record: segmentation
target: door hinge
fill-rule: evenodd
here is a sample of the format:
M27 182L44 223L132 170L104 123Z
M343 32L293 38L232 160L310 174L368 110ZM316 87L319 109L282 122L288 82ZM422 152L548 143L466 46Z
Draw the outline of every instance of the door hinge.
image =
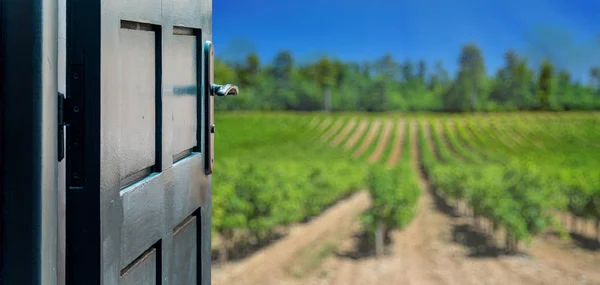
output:
M66 148L65 139L65 128L69 126L70 118L69 111L72 104L70 98L66 98L62 92L58 92L57 109L57 113L58 119L57 117L58 129L57 137L58 143L57 148L58 160L59 162L63 160L65 156L65 146Z
M64 117L64 100L65 102L64 94L60 92L58 92L58 98L57 102L58 108L57 112L58 118L58 125L57 142L57 146L58 162L62 161L64 158L65 154L64 131L65 124Z

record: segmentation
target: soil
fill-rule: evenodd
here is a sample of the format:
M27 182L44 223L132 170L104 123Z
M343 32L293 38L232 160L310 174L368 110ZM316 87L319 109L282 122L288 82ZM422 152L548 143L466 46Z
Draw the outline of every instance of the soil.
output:
M369 124L368 120L363 120L359 125L352 135L344 145L344 150L348 150L352 148L358 141L360 137L366 130Z
M325 131L330 125L333 121L333 119L331 118L327 118L321 122L318 126L317 129L321 132Z
M379 160L380 158L383 154L385 150L392 133L393 125L394 125L392 120L388 120L385 124L382 131L381 137L376 146L372 154L369 156L368 161L369 163L373 163Z
M343 140L347 138L352 130L353 130L357 123L357 120L354 118L346 124L346 125L339 134L337 134L331 142L330 144L334 147L339 145Z
M396 135L395 139L393 143L392 150L390 154L389 160L387 161L387 165L391 167L395 166L398 162L400 158L402 155L402 146L404 142L404 133L406 128L406 124L404 120L400 120L397 125Z
M326 141L338 132L339 129L343 126L344 122L344 120L342 119L338 119L331 128L327 130L328 131L324 133L321 138L322 140Z
M377 121L374 121L361 145L354 151L353 156L355 158L360 157L371 145L377 136L378 132L381 127L382 123L380 120L375 120Z
M215 285L229 284L262 285L276 284L287 285L324 284L344 285L363 284L453 284L461 285L478 284L587 284L600 284L600 250L584 247L575 240L566 241L549 234L536 238L530 246L522 248L522 254L508 255L471 223L473 219L459 215L439 197L432 194L429 184L421 170L417 142L417 128L414 120L410 125L410 156L413 168L417 172L422 192L416 217L404 230L392 232L389 254L379 258L373 257L373 251L367 242L357 215L369 207L369 195L362 191L334 205L321 215L307 223L294 227L287 236L247 258L218 267L213 267L212 280ZM426 136L430 144L430 129L426 127Z

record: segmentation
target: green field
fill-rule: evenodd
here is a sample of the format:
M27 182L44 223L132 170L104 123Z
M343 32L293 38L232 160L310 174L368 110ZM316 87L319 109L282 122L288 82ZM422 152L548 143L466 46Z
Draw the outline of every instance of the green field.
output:
M417 210L417 201L420 194L416 169L411 166L409 142L412 138L418 142L418 162L436 194L452 205L463 205L461 209L486 224L491 235L501 231L507 250L514 251L519 243L531 241L535 236L549 230L564 233L569 232L560 223L559 214L566 213L597 222L600 218L600 114L585 112L561 113L511 113L459 115L342 113L338 114L280 112L276 113L218 113L213 186L213 235L218 242L213 247L250 246L278 234L287 225L304 221L318 214L338 200L361 189L369 189L373 202L371 208L362 215L364 228L374 233L383 223L385 230L401 229L409 223Z

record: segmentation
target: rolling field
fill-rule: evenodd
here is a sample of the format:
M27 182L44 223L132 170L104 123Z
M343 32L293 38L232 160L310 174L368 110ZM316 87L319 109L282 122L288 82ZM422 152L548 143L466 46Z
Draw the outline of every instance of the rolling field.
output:
M600 134L600 113L522 113L457 115L341 114L332 115L292 113L225 113L217 115L216 162L213 183L213 244L215 262L228 260L213 269L213 283L218 284L600 284ZM382 247L377 236L385 243L384 255L376 255L376 249Z

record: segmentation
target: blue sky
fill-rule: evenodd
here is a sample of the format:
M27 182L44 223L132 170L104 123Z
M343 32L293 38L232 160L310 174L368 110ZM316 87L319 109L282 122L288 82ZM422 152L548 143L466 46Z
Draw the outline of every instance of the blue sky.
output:
M483 52L489 73L503 64L503 53L511 47L529 58L532 64L536 64L544 57L550 57L559 68L570 69L578 79L584 77L591 64L600 64L600 0L391 0L308 0L296 1L274 0L213 0L213 38L218 58L237 58L250 51L257 52L263 62L270 61L279 50L288 48L299 62L307 61L324 54L344 60L371 60L388 52L398 60L423 58L430 63L440 59L450 71L454 72L459 51L462 45L469 42L476 42Z

